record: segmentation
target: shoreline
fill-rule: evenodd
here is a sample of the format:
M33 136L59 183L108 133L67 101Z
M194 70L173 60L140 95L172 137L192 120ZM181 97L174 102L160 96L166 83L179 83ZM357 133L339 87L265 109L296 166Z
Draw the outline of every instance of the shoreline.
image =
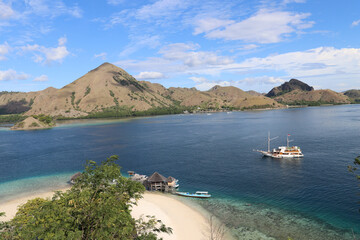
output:
M137 203L137 205L133 205L131 215L136 219L142 216L155 216L155 218L162 221L167 227L171 227L174 232L171 234L162 233L158 235L165 240L179 240L183 239L194 240L208 239L210 229L208 220L210 213L198 206L186 202L167 194L150 192L145 192L142 197ZM15 215L19 206L27 202L28 200L40 197L41 198L51 198L55 191L65 191L71 188L66 186L66 188L56 189L47 192L31 194L2 203L0 203L0 212L5 212L6 216L0 217L0 221L10 221ZM225 235L224 239L232 239L228 231ZM216 219L215 220L215 224L219 224Z

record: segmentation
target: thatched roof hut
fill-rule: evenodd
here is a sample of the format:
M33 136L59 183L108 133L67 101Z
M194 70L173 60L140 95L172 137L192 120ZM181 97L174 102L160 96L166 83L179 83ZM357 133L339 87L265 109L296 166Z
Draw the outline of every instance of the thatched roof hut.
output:
M166 178L162 175L157 172L153 173L147 180L150 184L151 183L159 182L157 183L163 182L165 182L163 183L167 182L167 178Z

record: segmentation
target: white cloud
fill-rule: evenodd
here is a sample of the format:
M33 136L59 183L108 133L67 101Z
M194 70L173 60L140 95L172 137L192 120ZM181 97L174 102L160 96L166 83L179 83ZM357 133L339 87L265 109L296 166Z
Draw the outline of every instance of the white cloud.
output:
M163 73L159 72L140 72L139 74L134 77L137 79L143 80L150 79L160 79L165 78L165 75Z
M245 45L241 48L244 50L250 50L258 48L258 45L254 44L247 44L249 45Z
M77 18L81 18L82 16L82 10L76 5L70 7L65 4L62 0L26 0L25 2L28 7L27 11L22 14L27 15L34 14L45 17L51 16L49 17L57 17L61 15L70 15Z
M118 5L124 3L125 0L107 0L107 3L111 5Z
M133 53L143 48L147 47L152 49L160 45L160 37L157 35L152 36L146 35L144 36L130 36L131 41L128 45L124 47L124 50L118 55L121 57L128 56Z
M24 80L29 78L30 76L28 74L22 73L18 73L14 70L12 69L11 69L4 71L0 71L0 81L4 81L19 80Z
M200 47L199 45L191 43L186 44L184 43L176 43L174 44L170 44L162 48L159 52L165 59L174 61L178 61L182 62L185 66L190 67L196 67L204 65L225 65L233 62L233 58L223 56L219 56L215 53L211 52L199 51L193 51Z
M195 35L203 33L209 32L215 29L233 24L236 22L232 20L225 20L213 18L203 18L205 19L200 19L196 21L195 26L196 26L194 32Z
M96 54L95 53L94 58L100 58L102 60L106 60L107 57L107 53L105 52L101 52L103 53Z
M260 77L249 77L242 80L239 80L238 83L258 84L280 84L285 82L285 80L281 78L269 76L262 76Z
M196 83L202 83L207 81L208 80L204 77L190 77L190 79L194 81Z
M39 76L33 79L35 80L32 81L45 82L43 81L48 81L49 80L47 75L43 75Z
M275 43L283 41L292 34L300 31L300 30L312 27L314 22L304 20L311 15L308 13L296 13L284 11L274 11L266 9L261 9L254 15L246 19L239 22L221 20L213 18L207 19L208 23L205 26L219 26L216 28L208 27L209 31L205 31L206 28L199 22L195 23L195 33L204 32L206 37L212 39L239 40L246 42L265 43Z
M353 21L352 24L353 28L355 26L358 26L360 23L360 18L359 20Z
M152 4L146 5L136 11L136 18L145 20L146 19L151 19L155 18L172 16L175 12L179 12L179 10L184 9L188 5L188 1L186 0L159 0Z
M66 37L62 37L58 39L58 45L61 46L65 45L67 41L67 38Z
M63 59L71 53L69 52L64 44L65 44L67 40L66 37L61 37L63 38L59 38L58 43L59 43L58 47L46 47L35 44L33 45L27 45L20 48L24 51L35 52L43 54L41 55L35 53L33 59L36 62L41 62L50 63L56 61L61 63Z
M6 55L10 52L11 48L7 42L3 43L5 44L0 44L0 62L1 60L5 60L8 59L4 56Z
M8 19L12 17L15 13L13 9L12 10L11 6L6 4L1 1L0 2L0 19Z
M227 81L220 81L208 80L207 78L203 77L188 77L196 83L195 87L199 90L202 91L206 91L213 87L217 85L222 86L231 86L231 82Z

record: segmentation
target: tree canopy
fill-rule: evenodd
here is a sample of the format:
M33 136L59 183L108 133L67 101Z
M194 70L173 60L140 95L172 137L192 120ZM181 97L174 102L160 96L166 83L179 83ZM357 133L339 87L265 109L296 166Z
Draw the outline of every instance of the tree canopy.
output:
M166 227L161 221L149 216L145 219L134 219L131 215L131 206L135 204L137 200L141 198L145 190L142 184L130 180L121 175L120 168L115 162L118 158L117 156L112 156L103 161L100 165L93 161L87 161L84 172L75 180L75 184L70 189L65 192L57 191L54 195L51 200L37 198L30 200L19 208L14 218L8 222L0 223L0 239L50 239L54 240L59 239L138 239L158 239L157 234L161 232L171 233L171 228Z
M353 164L355 165L351 166L349 164L348 169L349 171L354 174L358 181L360 181L360 176L357 172L358 168L359 165L360 167L360 156L359 156L355 158ZM360 204L360 201L359 202ZM360 212L360 209L359 210Z

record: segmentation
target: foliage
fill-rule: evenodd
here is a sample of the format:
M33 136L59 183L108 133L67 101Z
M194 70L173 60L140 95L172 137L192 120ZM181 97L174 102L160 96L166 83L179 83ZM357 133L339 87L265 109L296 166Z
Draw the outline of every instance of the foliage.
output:
M143 239L157 239L157 233L162 232L171 233L172 230L153 218L147 221L133 219L130 214L131 210L130 207L134 205L144 191L144 185L121 176L120 167L114 162L119 158L116 156L112 156L99 165L93 161L88 161L84 172L76 179L74 184L71 189L65 192L56 192L51 200L47 200L39 198L34 199L21 206L13 219L6 223L0 224L0 239L55 239Z
M42 114L38 114L40 115L31 115L36 119L37 119L41 122L47 125L54 125L54 120L51 116Z
M22 120L26 119L26 116L24 116L20 114L11 114L7 115L0 115L0 123L14 123L24 121Z
M353 166L349 165L348 168L349 172L353 173L358 181L360 181L360 176L357 171L358 170L358 166L360 166L360 156L359 156L355 158L353 164L354 164ZM360 204L360 201L359 202ZM360 209L359 210L360 212Z
M91 91L91 88L88 86L87 85L86 91L84 95L84 97L88 95Z
M264 105L255 105L247 107L244 107L240 109L242 110L248 110L263 109L274 108L274 105L266 104Z
M33 122L28 126L31 127L40 127L40 126L37 122Z

